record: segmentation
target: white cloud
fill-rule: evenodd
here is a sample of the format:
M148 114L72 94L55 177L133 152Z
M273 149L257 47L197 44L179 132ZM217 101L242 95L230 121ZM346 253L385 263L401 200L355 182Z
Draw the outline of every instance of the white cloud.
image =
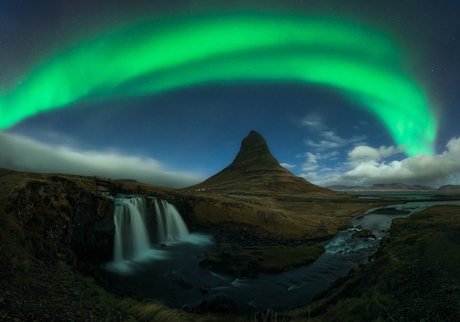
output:
M319 176L317 172L308 172L310 173L301 174L300 177L302 177L308 181L315 182L313 181L324 180L324 178Z
M327 128L323 123L323 118L318 115L313 113L305 117L301 122L301 124L309 128L309 130L314 131L319 131L327 129Z
M302 155L298 155L297 157L303 157L307 158L306 162L302 165L302 171L311 171L315 170L319 167L318 160L326 160L328 159L333 160L337 159L336 156L338 156L340 152L334 151L329 153L323 154L317 153L315 154L308 152ZM320 170L320 172L325 172L323 171L328 170L328 168Z
M335 160L336 158L340 153L338 151L335 151L331 152L324 154L317 153L315 154L316 158L321 159L328 159ZM308 152L306 153L297 155L296 158L301 158L303 157L307 158L313 153Z
M334 152L330 152L326 154L321 155L321 159L327 159L334 160L338 158L336 158L340 153L337 151L332 151Z
M89 151L79 152L64 146L56 147L48 145L26 138L0 133L0 166L14 170L47 173L63 173L92 176L96 175L117 179L133 179L143 182L163 186L179 188L189 186L200 182L204 179L191 174L165 171L161 163L151 158L144 158L123 155L116 151L109 151L103 152Z
M394 147L380 147L379 149L363 146L357 147L350 152L348 156L349 161L347 169L340 171L336 169L332 172L328 172L320 175L317 173L310 173L302 176L304 177L308 176L313 183L325 186L336 184L369 186L376 183L388 183L399 182L409 184L423 184L435 187L445 184L460 184L460 138L453 138L446 145L446 151L439 155L432 155L418 154L413 157L409 157L400 161L392 161L388 163L382 160L400 152L404 149L404 146Z
M362 144L361 142L366 139L366 136L355 136L349 139L345 139L340 137L336 135L334 131L322 131L319 135L325 139L318 142L315 142L311 140L306 140L305 143L309 146L314 147L320 151L328 149L344 147L354 143Z
M384 159L396 154L403 153L406 146L401 145L397 147L391 146L387 148L386 146L382 146L378 149L373 148L368 146L358 146L353 149L348 155L348 159L351 165L359 165L366 162L377 161Z
M314 170L318 167L317 156L309 152L306 154L307 160L302 166L302 171L310 171Z
M295 166L297 165L292 165L287 163L280 163L281 166L289 170L290 169L297 167Z

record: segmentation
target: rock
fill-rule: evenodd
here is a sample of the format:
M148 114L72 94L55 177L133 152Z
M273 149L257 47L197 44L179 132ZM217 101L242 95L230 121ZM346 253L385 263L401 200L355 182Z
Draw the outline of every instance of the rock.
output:
M209 287L204 286L200 286L200 290L202 294L208 294L211 288Z
M73 215L70 220L69 226L75 225L71 242L71 247L77 256L79 260L96 263L100 264L111 259L113 250L113 236L115 231L115 227L113 219L114 206L112 202L104 196L89 196L87 203L82 203L75 200L70 202L73 211Z
M184 305L182 308L183 311L190 313L196 313L196 311L194 307L188 305Z
M352 236L352 237L363 238L376 238L374 234L373 234L371 230L367 229L364 229L358 232L355 232Z
M163 248L167 246L166 244L162 243L159 245Z
M97 186L97 191L102 192L110 192L110 189L106 187L101 186Z
M207 267L211 269L213 265L212 266L212 262L207 256L206 258L199 262L199 265L203 267Z
M193 288L193 284L181 277L178 277L175 281L175 283L181 287L182 289L187 290Z
M363 229L361 224L359 224L359 225L354 228L358 229Z
M280 216L279 215L275 213L263 212L258 211L257 214L261 217L266 218L264 219L271 220L276 221L276 222L280 220Z

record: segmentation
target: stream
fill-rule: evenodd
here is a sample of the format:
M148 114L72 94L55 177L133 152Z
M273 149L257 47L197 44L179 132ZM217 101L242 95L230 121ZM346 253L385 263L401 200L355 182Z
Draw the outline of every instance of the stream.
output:
M109 263L106 267L112 286L125 291L130 291L143 298L159 300L173 308L193 307L199 309L200 303L204 300L211 302L219 295L227 295L241 311L255 313L268 309L275 311L282 311L310 302L315 294L326 289L336 279L347 275L351 269L357 269L361 263L367 263L369 257L378 249L380 241L387 233L393 218L403 218L433 205L448 204L460 205L460 201L419 202L415 201L406 204L386 206L371 209L362 215L352 220L354 227L340 232L332 238L322 243L326 250L315 262L286 272L273 274L259 274L257 278L246 278L240 279L212 271L198 265L205 257L205 252L214 246L210 236L192 233L186 239L179 241L166 241L161 247L159 244L151 246L149 251L151 255L141 260L124 262L122 267L130 269L118 269ZM371 229L376 238L359 238L352 235L363 229Z

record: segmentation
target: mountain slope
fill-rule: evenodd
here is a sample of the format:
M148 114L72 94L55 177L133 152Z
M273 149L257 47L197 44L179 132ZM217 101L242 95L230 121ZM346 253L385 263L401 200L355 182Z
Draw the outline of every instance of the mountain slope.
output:
M271 195L294 195L299 196L314 193L323 195L338 196L343 197L343 194L326 188L320 187L310 183L304 179L296 176L280 165L270 152L264 137L255 131L251 131L243 140L239 151L233 162L226 168L199 184L189 187L188 189L209 191L221 193L242 194Z
M430 186L415 184L416 185L411 185L400 183L392 183L388 184L375 184L369 187L359 186L355 186L337 185L329 186L326 188L337 190L348 190L371 191L431 191L438 190Z
M439 186L438 190L443 191L460 191L460 185L444 185L440 187Z

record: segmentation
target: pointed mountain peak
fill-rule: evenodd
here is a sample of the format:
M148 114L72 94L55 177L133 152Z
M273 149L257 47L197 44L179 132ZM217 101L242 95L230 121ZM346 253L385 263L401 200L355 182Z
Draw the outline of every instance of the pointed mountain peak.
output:
M228 168L240 168L240 170L248 167L257 165L261 166L264 164L269 167L274 166L280 166L276 159L272 155L265 140L262 135L257 132L253 130L242 141L240 149L237 155L232 163Z
M306 193L311 194L312 192L331 195L337 194L337 192L314 185L302 178L296 176L280 165L270 152L267 143L261 134L255 131L251 131L243 140L239 151L232 163L227 167L203 182L188 188L200 191L207 191L220 193L237 194L248 195L246 194L273 196L276 195L303 195Z
M268 149L268 146L265 140L261 134L253 130L242 140L240 151L244 148L253 147L259 147L262 149Z

